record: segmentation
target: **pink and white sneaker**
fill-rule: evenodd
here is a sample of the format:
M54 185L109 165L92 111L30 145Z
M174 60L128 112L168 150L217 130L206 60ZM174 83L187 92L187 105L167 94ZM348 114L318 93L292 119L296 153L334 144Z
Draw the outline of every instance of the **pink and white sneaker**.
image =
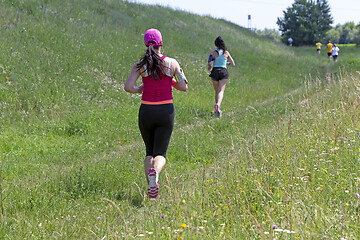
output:
M149 182L148 189L148 196L151 198L156 198L158 197L159 189L158 177L159 178L157 171L153 168L150 168L148 171L148 178Z
M217 117L221 117L222 115L222 111L220 109L218 104L216 104L214 105L215 111L215 116Z

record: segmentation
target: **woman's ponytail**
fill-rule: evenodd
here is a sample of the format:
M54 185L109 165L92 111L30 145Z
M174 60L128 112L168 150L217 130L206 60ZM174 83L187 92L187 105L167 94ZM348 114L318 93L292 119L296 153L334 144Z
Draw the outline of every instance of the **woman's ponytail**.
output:
M218 47L218 48L223 50L224 53L227 49L224 39L220 36L218 36L215 40L215 46Z
M151 43L147 49L144 56L137 65L140 70L145 64L148 71L151 75L154 80L159 80L160 78L160 72L164 73L165 71L164 72L165 66L164 68L163 60L158 54L156 50L158 50L158 47L154 47Z

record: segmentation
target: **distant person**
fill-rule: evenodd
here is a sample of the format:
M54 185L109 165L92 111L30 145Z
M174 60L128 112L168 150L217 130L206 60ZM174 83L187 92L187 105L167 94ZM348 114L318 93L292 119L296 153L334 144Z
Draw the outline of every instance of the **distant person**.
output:
M332 56L334 61L337 62L338 55L340 50L334 42L332 49Z
M329 59L332 57L332 53L333 49L332 51L333 45L329 39L328 45L327 43L326 47L327 45L327 51L328 57Z
M224 94L226 84L229 78L229 75L227 70L227 66L235 66L235 63L229 52L226 47L224 40L220 35L215 40L215 46L218 48L212 51L211 50L208 62L208 69L211 73L209 76L211 77L212 81L215 91L215 104L214 106L215 110L215 114L217 117L221 117L222 113L220 109ZM229 62L226 61L229 60Z
M321 49L322 45L320 41L319 41L316 43L317 53L319 56L321 53Z
M144 163L144 167L148 185L148 197L157 199L159 191L159 185L158 181L159 175L166 162L166 154L173 129L175 113L173 103L172 86L178 90L183 91L187 91L187 80L179 64L175 59L167 57L160 52L163 45L162 36L159 30L155 29L150 29L145 32L144 39L145 46L147 47L144 57L133 65L131 72L124 86L125 91L132 93L142 93L142 103L139 110L138 122L141 134L146 147L146 155ZM141 75L142 79L142 84L136 87L135 85L137 80Z
M291 46L293 45L293 40L290 36L288 39L288 43L290 47Z

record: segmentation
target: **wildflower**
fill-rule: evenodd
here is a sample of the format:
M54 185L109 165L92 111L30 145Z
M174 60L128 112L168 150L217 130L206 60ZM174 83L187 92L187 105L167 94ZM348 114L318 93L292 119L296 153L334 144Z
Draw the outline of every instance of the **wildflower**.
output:
M355 193L355 196L360 199L360 194L359 193Z
M180 225L182 226L181 227L185 228L184 229L188 226L184 223Z
M274 224L273 226L272 224L272 228L277 228L278 226Z
M182 200L182 203L185 204L187 202L184 200Z
M161 213L160 218L164 219L162 218L165 218L165 216L166 215L162 214Z
M100 216L96 218L98 219L96 220L101 220L103 218Z

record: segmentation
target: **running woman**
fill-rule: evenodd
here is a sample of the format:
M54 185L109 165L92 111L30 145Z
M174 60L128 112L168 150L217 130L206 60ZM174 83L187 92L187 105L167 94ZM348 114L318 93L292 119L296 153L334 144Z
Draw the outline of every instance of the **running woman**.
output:
M227 50L224 40L220 35L215 40L215 46L218 48L212 51L211 50L208 62L208 69L211 73L209 76L211 77L212 81L215 91L215 104L214 106L215 110L215 114L217 117L221 117L222 113L220 109L224 94L226 84L229 78L229 76L226 66L235 66L235 63L229 52ZM231 62L227 62L228 59Z
M172 87L181 91L187 91L187 80L179 64L175 59L167 57L160 52L163 45L162 36L159 30L155 29L150 29L145 32L144 39L144 43L147 48L144 57L138 62L133 65L131 72L124 86L125 91L132 93L142 93L142 103L139 110L138 122L141 134L146 147L146 156L144 162L144 168L146 177L148 184L148 197L157 199L159 191L159 182L158 184L159 175L166 162L166 154L173 129L174 123L175 112L173 104ZM135 86L137 79L142 76L142 85Z

